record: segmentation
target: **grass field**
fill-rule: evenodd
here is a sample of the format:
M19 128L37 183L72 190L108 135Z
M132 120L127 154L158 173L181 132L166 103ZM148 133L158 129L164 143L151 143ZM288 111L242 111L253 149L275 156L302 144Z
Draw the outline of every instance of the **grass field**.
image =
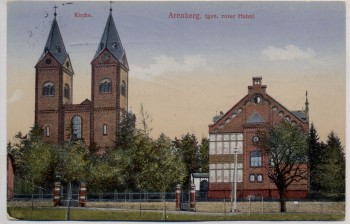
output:
M166 220L183 221L223 221L227 220L252 221L291 221L289 220L298 221L337 221L344 220L344 214L324 213L283 213L285 214L275 213L257 214L259 213L229 215L230 214L217 214L199 213L197 212L192 214L180 212L168 212L166 215ZM71 209L69 220L101 220L105 221L116 220L120 221L129 220L139 220L156 221L165 220L163 212L133 211L107 210L74 209ZM65 209L51 208L32 209L20 207L14 207L7 209L10 216L20 220L65 220Z

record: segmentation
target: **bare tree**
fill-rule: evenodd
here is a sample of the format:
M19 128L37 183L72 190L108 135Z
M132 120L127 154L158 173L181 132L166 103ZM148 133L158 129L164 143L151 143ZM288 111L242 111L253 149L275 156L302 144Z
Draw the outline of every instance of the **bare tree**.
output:
M264 155L270 160L265 166L268 171L268 176L274 183L278 189L280 204L280 212L286 212L286 192L289 185L296 182L307 179L307 155L308 149L307 138L307 134L296 126L288 122L283 121L283 122L268 128L265 130L259 130L257 134L260 140L257 144L263 151Z

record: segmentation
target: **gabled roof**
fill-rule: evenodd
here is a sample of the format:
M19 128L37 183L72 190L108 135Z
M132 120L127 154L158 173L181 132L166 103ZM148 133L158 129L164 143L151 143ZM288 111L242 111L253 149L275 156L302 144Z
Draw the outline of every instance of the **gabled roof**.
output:
M46 42L44 50L40 59L44 56L45 56L49 51L61 65L63 65L65 60L68 55L65 48L64 44L58 25L55 15L48 38Z
M110 13L102 36L93 60L105 49L108 49L109 53L110 51L114 57L121 63L127 67L128 67L125 51L123 47L118 33L113 19L112 13L112 9L110 9Z

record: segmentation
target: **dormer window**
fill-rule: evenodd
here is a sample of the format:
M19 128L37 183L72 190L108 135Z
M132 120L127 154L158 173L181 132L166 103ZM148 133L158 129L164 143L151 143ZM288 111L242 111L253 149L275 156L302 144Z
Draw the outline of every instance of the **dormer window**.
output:
M68 69L70 65L68 61L66 62L66 66Z
M104 45L103 44L102 42L100 45L100 50L102 50Z
M56 53L61 53L61 49L60 46L56 46Z
M117 47L117 43L115 41L112 45L112 49L116 49Z

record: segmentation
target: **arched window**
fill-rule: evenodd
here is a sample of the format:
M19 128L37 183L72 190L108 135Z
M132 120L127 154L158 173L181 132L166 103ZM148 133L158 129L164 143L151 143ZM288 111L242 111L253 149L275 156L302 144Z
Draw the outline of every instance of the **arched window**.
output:
M100 45L100 50L102 50L104 46L102 42Z
M122 81L121 86L121 94L122 96L126 96L126 86L124 81Z
M70 99L70 89L68 85L66 84L65 83L64 92L64 96L69 99Z
M262 159L261 152L259 151L254 151L250 153L250 166L253 167L261 167L262 165Z
M72 140L82 139L81 138L82 134L81 133L81 117L77 115L73 116L73 117L71 121L71 132Z
M45 96L54 96L54 86L52 82L46 82L43 87L42 91L42 95Z
M112 45L112 48L115 49L117 48L117 43L115 41Z
M105 79L101 80L99 87L100 94L101 93L111 93L112 89L112 85L110 80L108 79Z

